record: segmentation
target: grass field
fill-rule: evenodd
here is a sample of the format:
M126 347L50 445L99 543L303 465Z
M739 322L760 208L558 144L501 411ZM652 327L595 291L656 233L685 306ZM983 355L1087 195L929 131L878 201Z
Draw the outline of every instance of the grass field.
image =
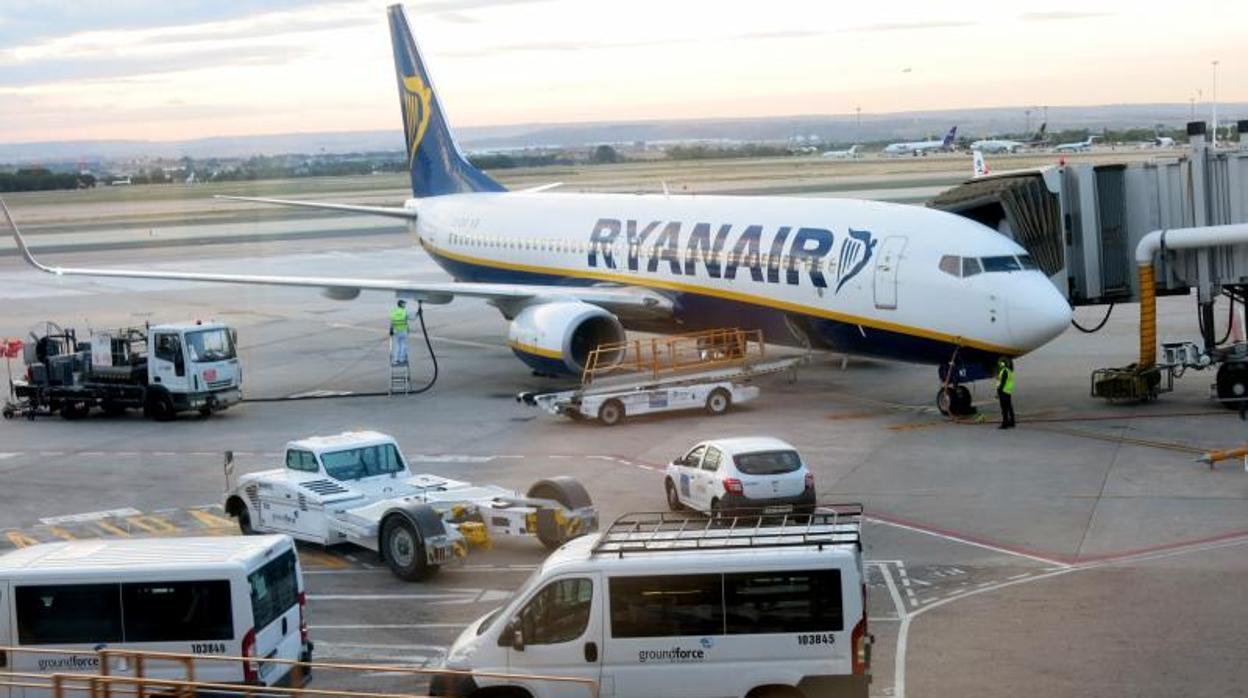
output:
M918 157L885 158L873 157L850 161L811 157L630 162L611 165L557 166L501 170L490 173L512 190L562 181L561 192L660 193L666 188L673 194L813 195L898 188L951 186L970 177L970 154L958 153ZM104 186L89 190L17 193L4 196L21 223L44 232L123 224L153 225L202 221L258 220L316 215L263 205L221 201L211 198L219 194L248 196L300 198L397 206L410 194L405 173L242 182L213 182L194 184ZM1178 155L1136 150L1128 151L1100 151L1065 156L1069 162L1120 162ZM1055 164L1060 156L1045 153L989 157L989 166L995 171Z

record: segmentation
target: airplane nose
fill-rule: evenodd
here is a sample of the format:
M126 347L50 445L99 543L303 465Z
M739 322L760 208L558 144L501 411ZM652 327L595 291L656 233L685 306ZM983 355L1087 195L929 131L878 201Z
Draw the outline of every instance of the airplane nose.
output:
M1040 347L1063 333L1070 323L1072 312L1068 303L1054 286L1046 279L1039 277L1033 282L1012 290L1010 294L1008 317L1011 338L1016 346L1027 351Z

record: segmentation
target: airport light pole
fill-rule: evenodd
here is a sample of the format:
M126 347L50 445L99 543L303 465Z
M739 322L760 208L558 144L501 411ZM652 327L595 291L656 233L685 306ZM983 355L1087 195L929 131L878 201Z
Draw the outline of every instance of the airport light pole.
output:
M1217 113L1217 68L1219 64L1218 59L1211 62L1213 72L1212 97L1212 138L1211 142L1213 149L1217 147L1218 128Z

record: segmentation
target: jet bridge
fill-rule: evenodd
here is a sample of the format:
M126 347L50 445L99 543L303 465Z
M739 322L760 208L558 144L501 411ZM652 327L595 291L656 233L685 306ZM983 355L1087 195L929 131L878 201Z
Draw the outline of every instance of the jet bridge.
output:
M1248 119L1237 123L1238 142L1231 147L1210 147L1203 121L1187 124L1191 146L1187 153L1159 156L1149 161L1101 164L1079 163L1000 173L973 179L939 195L928 205L977 220L1004 233L1023 246L1075 307L1151 300L1156 295L1186 295L1195 290L1202 335L1200 348L1190 341L1163 347L1164 360L1157 364L1145 347L1155 345L1155 326L1148 326L1148 313L1142 313L1140 362L1124 369L1104 369L1111 372L1125 371L1133 377L1124 383L1093 375L1093 394L1104 397L1134 399L1155 397L1186 369L1218 366L1217 397L1230 405L1248 404L1248 344L1223 345L1229 337L1217 338L1212 307L1218 295L1227 295L1242 327L1244 302L1248 291L1248 238L1216 236L1217 242L1191 246L1167 245L1165 236L1146 273L1136 262L1137 249L1151 232L1248 223ZM1141 278L1152 287L1141 293Z

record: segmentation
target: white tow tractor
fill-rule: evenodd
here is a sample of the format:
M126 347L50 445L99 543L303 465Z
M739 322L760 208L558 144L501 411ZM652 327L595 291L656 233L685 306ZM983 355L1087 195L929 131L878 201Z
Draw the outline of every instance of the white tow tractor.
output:
M474 485L434 474L412 474L393 437L377 432L359 431L292 441L287 444L284 467L235 476L232 452L226 452L226 513L237 519L242 533L284 533L302 541L328 546L348 542L377 552L396 576L412 582L434 575L440 566L466 556L470 546L484 545L498 537L530 537L553 549L574 537L597 530L598 516L587 491L578 481L566 475L539 480L524 495L496 485Z
M519 393L516 400L577 421L596 420L609 427L618 424L628 417L676 411L703 409L711 415L725 414L732 406L756 399L761 391L750 381L764 375L794 370L806 357L800 356L766 359L762 332L729 329L603 345L590 352L580 386L571 390Z

